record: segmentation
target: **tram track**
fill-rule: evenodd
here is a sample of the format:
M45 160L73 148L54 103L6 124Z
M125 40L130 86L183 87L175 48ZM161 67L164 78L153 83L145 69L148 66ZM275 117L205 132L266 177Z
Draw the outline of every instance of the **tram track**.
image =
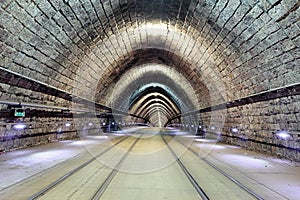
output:
M174 151L169 145L165 138L161 135L162 139L172 154L176 159L176 161L184 173L195 189L201 198L201 199L205 200L209 200L209 198L202 188L201 188L197 182L193 177L192 175L185 166L182 162L178 157Z
M214 170L237 186L242 190L247 193L252 197L251 199L263 200L264 198L259 195L240 182L236 179L231 176L224 171L213 164L206 159L204 158L199 158L197 152L182 142L177 139L175 139L176 143L182 145L182 148L183 147L189 151L201 161L208 165L210 167ZM175 148L170 147L170 146L166 140L165 137L172 137L170 136L161 136L168 147L172 152L172 154L176 157L177 161L182 167L183 171L187 171L187 176L191 176L191 182L195 182L197 183L192 183L198 192L197 187L201 188L201 193L203 192L207 198L208 199L213 199L210 195L211 192L205 189L203 189L206 180L202 180L201 182L197 182L196 178L197 174L192 172L184 165L188 164L184 162L180 157L174 150ZM198 194L203 198L202 195ZM176 147L179 148L181 147ZM233 190L232 193L234 192Z
M249 176L246 175L235 169L233 169L229 167L223 163L215 163L214 164L215 160L210 161L209 157L199 157L199 155L195 149L200 150L194 146L189 146L184 143L183 140L180 140L176 139L176 141L182 145L195 155L200 160L211 167L212 168L217 171L233 183L249 194L255 199L261 200L266 199L288 199L276 191L257 181ZM222 168L222 169L217 166L221 164ZM238 177L239 178L234 178L234 177Z
M126 136L120 140L113 145L107 148L95 156L91 159L85 162L79 166L70 171L62 176L58 179L51 183L47 186L41 190L35 193L27 199L29 200L33 200L38 199L49 192L49 191L58 186L63 182L81 170L86 167L90 164L96 160L100 157L109 152L109 151L117 146L123 142L127 139L131 137L130 136Z
M219 168L215 165L206 159L204 158L199 158L197 152L182 142L177 140L177 142L181 144L195 155L200 159L217 171L224 176L234 183L242 189L251 195L255 198L259 200L263 200L265 198L263 198L259 195L254 192L246 186L236 179L231 176L221 169Z
M117 164L112 170L112 171L106 179L101 185L97 191L92 198L92 200L96 200L100 199L103 194L108 187L109 185L116 175L124 162L133 148L139 140L141 137L140 135L140 137L136 139L134 143L133 143L125 154Z
M53 177L42 176L48 179L36 188L30 188L34 185L22 186L23 190L28 188L30 192L27 191L26 195L21 198L4 198L7 199L38 199L42 200L53 199L88 199L92 200L103 199L121 199L125 200L132 199L186 199L224 199L237 200L241 199L248 200L253 200L271 199L268 197L275 197L257 190L260 185L253 187L251 180L242 179L225 166L217 164L213 160L199 157L196 147L191 146L183 137L179 138L167 133L161 133L157 135L150 135L142 133L120 137L112 142L112 146L105 144L94 149L98 153L92 156L82 158L71 165L66 165L62 172ZM43 178L37 177L37 180L42 181ZM150 169L148 166L155 167ZM36 181L32 183L40 183ZM18 191L22 191L21 187ZM76 165L76 162L81 163ZM60 172L56 170L55 173Z

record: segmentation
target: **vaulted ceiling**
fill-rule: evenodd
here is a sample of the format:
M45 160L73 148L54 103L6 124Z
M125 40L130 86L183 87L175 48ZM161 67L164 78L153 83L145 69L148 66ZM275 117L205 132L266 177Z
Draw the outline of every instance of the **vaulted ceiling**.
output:
M1 67L75 95L87 99L150 119L156 125L164 124L175 115L238 99L272 89L299 82L299 5L297 0L284 1L262 0L150 0L48 0L31 1L23 0L5 0L1 2L0 19L0 37Z

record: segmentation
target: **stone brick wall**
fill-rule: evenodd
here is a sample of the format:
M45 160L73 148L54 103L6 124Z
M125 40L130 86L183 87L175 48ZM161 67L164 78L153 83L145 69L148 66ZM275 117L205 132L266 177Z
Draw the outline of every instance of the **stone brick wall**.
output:
M171 67L180 73L168 74L171 80L181 80L181 76L190 81L191 86L196 93L197 101L200 109L205 109L209 106L230 102L277 88L284 88L292 84L299 84L300 76L299 66L300 52L300 26L299 21L300 5L298 0L249 0L245 1L233 0L201 0L195 1L183 0L140 0L132 1L110 0L106 1L92 0L81 1L45 0L34 1L22 0L3 0L0 4L0 66L1 98L13 101L25 101L44 104L69 106L73 95L82 97L92 102L96 100L107 106L115 82L121 80L125 71L145 63L157 63ZM264 109L278 110L279 114L275 117L271 115L266 119L278 122L272 126L266 125L259 127L242 122L245 129L249 126L249 136L257 129L263 130L267 127L273 130L276 126L280 128L291 117L287 111L293 109L294 103L274 106L270 101L265 100L260 103L266 107L253 107L255 113L265 113ZM230 107L227 114L235 120L254 118L250 113L236 111L236 107ZM10 79L15 72L32 80L24 83L17 77ZM261 115L254 119L263 123L267 116ZM259 130L257 137L264 137L265 132ZM261 102L244 105L240 109L247 110L244 106L252 106Z
M62 117L56 116L48 117L54 115L52 110L48 112L50 113L45 114L45 110L34 110L40 115L36 117L32 116L35 114L29 114L28 108L26 114L27 115L22 123L15 123L17 122L9 123L1 122L0 127L0 152L29 147L56 141L60 140L73 139L80 139L81 136L92 135L97 134L97 135L101 134L101 130L98 118L80 118L80 120L72 117ZM18 130L13 127L17 124L26 124L26 128L23 130ZM7 119L0 118L0 120L3 121ZM43 113L47 116L42 117Z
M60 109L71 108L80 108L86 106L86 104L83 105L77 104L69 99L67 95L60 95L57 93L49 92L49 89L40 89L44 86L35 82L35 91L31 90L34 88L27 89L26 86L31 83L26 79L11 76L9 81L6 83L0 83L0 100L3 104L0 104L0 152L32 146L38 145L59 140L79 138L80 135L101 134L100 122L95 116L89 117L84 115L80 116L77 115L73 116L71 112L64 112ZM26 114L24 119L17 118L12 116L8 107L12 102L20 103L22 104ZM18 124L25 124L26 126L25 130L18 130L13 127ZM66 123L70 123L70 126L66 127ZM22 84L18 86L18 82L22 82ZM4 76L0 76L1 81Z
M300 103L299 105L300 95L295 95L286 97L278 98L266 101L262 101L233 107L226 109L226 113L220 113L220 111L208 112L202 113L201 117L203 121L203 125L206 126L208 138L214 138L226 143L239 145L248 149L262 151L274 155L285 157L294 160L299 161L300 155L300 126L299 122L300 118ZM286 132L291 136L286 139L280 138L277 134L282 131ZM222 115L225 120L220 120L211 121L212 118L217 119L222 119ZM231 128L237 128L238 132L233 132ZM224 124L220 123L223 121Z

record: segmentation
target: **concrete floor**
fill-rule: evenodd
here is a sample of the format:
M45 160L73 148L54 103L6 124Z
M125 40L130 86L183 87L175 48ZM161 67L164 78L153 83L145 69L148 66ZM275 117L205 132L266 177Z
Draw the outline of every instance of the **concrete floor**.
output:
M11 194L15 195L13 199L26 199L35 191L55 180L76 166L93 157L95 153L109 146L108 142L119 135L113 135L108 136L96 136L74 141L61 141L54 143L16 151L0 154L0 199L11 199ZM156 136L157 131L153 134L146 134L134 147L118 173L111 183L108 190L104 194L102 199L200 199L180 169L174 158L165 146L160 137ZM266 199L299 199L300 193L300 164L263 154L250 151L234 146L216 143L212 140L207 140L179 133L176 139L187 143L198 153L198 157L203 158L224 171ZM124 153L130 142L126 142L114 150L80 174L73 177L61 187L55 189L51 195L46 195L41 199L87 199L92 192L95 185L99 184L99 177L107 175L115 160ZM169 142L170 146L176 150L182 161L193 175L200 180L206 180L205 190L210 192L211 199L251 199L242 194L228 179L220 176L196 156L182 147L179 143ZM129 141L133 141L137 137L131 137Z

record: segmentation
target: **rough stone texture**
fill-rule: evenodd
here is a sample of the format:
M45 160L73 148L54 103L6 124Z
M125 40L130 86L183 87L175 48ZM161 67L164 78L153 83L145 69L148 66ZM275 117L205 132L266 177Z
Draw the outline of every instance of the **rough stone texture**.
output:
M13 127L15 123L11 123L1 124L0 131L0 152L16 149L39 145L45 143L54 142L58 140L71 139L77 138L84 135L89 134L95 134L96 131L98 135L101 130L100 127L98 120L92 119L81 119L81 124L77 121L75 125L73 118L47 117L33 117L29 118L25 118L24 124L28 125L25 130L17 130ZM65 126L66 123L71 123L70 127ZM93 125L89 125L88 123L93 123Z
M227 109L225 113L218 111L203 113L201 116L203 121L202 125L206 127L209 137L217 138L218 140L229 143L239 145L252 150L260 150L271 154L290 158L291 159L299 161L300 147L299 143L300 139L299 128L300 106L299 101L300 95L285 97L272 100L239 106ZM276 134L282 131L289 133L290 137L286 139L281 138ZM239 132L232 132L232 128L237 128ZM220 120L224 116L226 120ZM213 122L210 118L216 119Z
M127 79L121 76L128 70L149 63L161 64L170 67L180 73L170 73L168 78L174 81L187 79L197 98L186 101L197 102L197 109L204 109L213 105L229 102L276 88L284 88L291 84L299 84L300 76L300 30L299 17L300 13L299 2L295 0L288 1L254 0L245 1L233 0L186 0L182 1L156 0L110 0L104 1L94 0L78 1L42 0L38 1L16 0L5 0L0 2L0 67L7 69L74 95L109 105L111 98L122 105L123 99L117 99L124 88L114 88L116 82ZM275 109L281 111L278 118L271 115L256 117L261 121L276 121L276 126L290 126L285 119L291 116L284 110L290 110L295 106L291 101L284 106L274 107L270 102L264 107L248 104L252 113L261 113L265 109ZM250 111L240 114L242 126L247 128L249 135L259 135L253 139L265 138L272 133L259 131L246 120L250 117ZM4 88L0 98L16 101L20 99L35 102L29 97L32 92L19 92L17 88L15 94L8 92L9 88ZM236 113L236 107L228 110L228 122ZM55 104L56 98L54 97L42 103ZM184 81L178 83L181 88L188 88ZM140 76L136 75L128 78L128 82ZM271 144L281 144L279 140L272 140ZM300 144L294 137L291 143ZM34 90L33 86L27 86L27 90ZM251 145L255 149L263 149L259 146ZM292 132L299 132L299 126ZM37 99L44 101L42 95ZM116 96L111 96L113 90ZM296 119L299 124L299 115ZM15 83L3 83L17 85ZM191 91L185 91L188 95Z
M37 107L26 106L22 107L26 110L26 117L19 122L18 118L11 117L10 110L6 104L1 104L0 107L1 114L0 133L0 152L15 149L28 147L50 142L53 142L57 140L78 138L81 134L99 134L101 130L99 122L96 117L87 117L87 116L76 118L76 116L70 117L66 117L59 108L79 108L81 105L71 105L72 102L46 93L38 92L27 89L23 84L22 87L12 86L7 83L7 84L0 83L0 98L2 102L11 101L19 102L22 104L31 104L35 106L42 106L53 107L53 109L49 109ZM26 130L16 130L13 126L17 124L26 124ZM72 127L66 127L65 123L72 123ZM89 123L93 123L90 126Z

